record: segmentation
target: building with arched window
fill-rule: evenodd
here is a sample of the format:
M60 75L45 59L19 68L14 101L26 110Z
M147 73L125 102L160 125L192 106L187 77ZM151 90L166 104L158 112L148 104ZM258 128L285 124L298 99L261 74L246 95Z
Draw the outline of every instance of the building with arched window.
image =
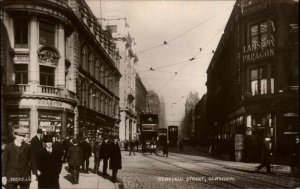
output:
M93 14L84 0L59 0L55 1L45 0L33 0L23 1L3 0L1 4L1 72L3 84L3 105L1 113L1 136L7 141L12 137L13 129L20 127L28 128L28 133L32 138L36 133L37 129L41 128L44 132L61 136L92 137L110 135L119 129L115 125L118 121L118 108L119 101L118 88L121 75L118 69L120 57L110 34L103 30L97 19Z

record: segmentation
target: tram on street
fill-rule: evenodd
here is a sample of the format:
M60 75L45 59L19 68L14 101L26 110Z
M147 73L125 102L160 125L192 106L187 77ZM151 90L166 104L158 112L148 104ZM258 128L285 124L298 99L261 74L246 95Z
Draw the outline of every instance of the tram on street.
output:
M141 126L141 130L140 141L142 145L142 150L145 151L149 150L151 141L154 140L155 144L157 143L157 139L158 133L157 134L158 128L158 115L156 114L143 114L141 115L140 116Z

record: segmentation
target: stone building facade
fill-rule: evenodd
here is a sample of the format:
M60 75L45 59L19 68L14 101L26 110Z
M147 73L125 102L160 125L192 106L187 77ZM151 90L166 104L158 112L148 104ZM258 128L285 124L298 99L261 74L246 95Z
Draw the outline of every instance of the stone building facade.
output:
M11 139L13 128L24 127L28 129L30 137L34 136L39 127L46 133L50 133L59 136L92 137L110 135L119 128L114 126L118 119L118 105L119 99L118 92L119 82L121 75L118 69L120 57L109 33L104 31L96 18L83 0L60 0L56 1L46 0L35 0L21 1L5 0L0 2L2 10L1 23L1 49L6 49L0 54L5 56L1 60L1 70L3 74L3 86L4 112L0 113L4 124L1 124L2 136Z

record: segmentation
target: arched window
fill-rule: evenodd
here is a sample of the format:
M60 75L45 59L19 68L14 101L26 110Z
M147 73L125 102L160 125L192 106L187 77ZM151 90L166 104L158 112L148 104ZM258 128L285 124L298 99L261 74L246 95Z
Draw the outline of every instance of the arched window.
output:
M85 69L88 61L88 55L86 46L82 46L81 55L81 61L79 66L83 69Z
M103 94L101 94L101 113L104 114L105 114L105 98Z
M83 100L83 105L86 106L87 106L88 100L88 93L87 95L88 92L86 83L84 83L83 86L82 90Z
M87 71L89 72L91 76L94 76L94 58L93 53L90 53L89 56L89 60L88 67Z
M100 67L99 63L99 59L97 58L96 57L94 63L95 61L95 65L94 74L95 72L94 77L94 78L99 81L99 65Z
M88 102L89 106L88 105L89 109L93 109L94 107L94 92L92 87L90 87L88 96L89 98L89 104Z
M101 84L105 85L105 67L103 64L101 67Z
M108 82L109 84L109 71L110 70L106 69L105 74L105 85L107 89L109 86Z
M95 104L94 102L95 106L95 111L100 112L100 95L99 91L96 91L95 96L96 94L95 99Z
M107 96L105 99L105 110L104 114L107 115L109 114L109 102Z

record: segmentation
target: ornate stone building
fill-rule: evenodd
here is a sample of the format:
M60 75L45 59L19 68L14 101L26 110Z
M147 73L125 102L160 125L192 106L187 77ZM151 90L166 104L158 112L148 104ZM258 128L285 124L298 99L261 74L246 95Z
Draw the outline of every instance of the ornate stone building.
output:
M30 137L34 136L39 127L45 132L61 136L87 136L92 137L110 135L119 128L115 126L118 119L118 105L119 99L118 94L119 80L121 75L118 69L119 65L119 54L109 32L104 31L84 0L59 0L55 1L47 0L29 0L25 1L3 0L1 4L1 49L6 49L0 54L5 56L1 59L1 71L3 75L3 84L4 112L0 112L3 121L1 125L2 137L11 137L13 129L17 127L26 127L29 131Z
M135 109L136 103L136 66L138 62L138 58L134 52L134 41L129 32L129 27L127 24L125 16L120 14L114 14L112 15L108 15L103 18L103 27L110 32L117 47L120 53L120 73L122 74L122 78L120 80L120 86L119 90L120 98L120 129L119 131L120 139L123 140L127 139L128 140L132 139L137 136L137 113Z

